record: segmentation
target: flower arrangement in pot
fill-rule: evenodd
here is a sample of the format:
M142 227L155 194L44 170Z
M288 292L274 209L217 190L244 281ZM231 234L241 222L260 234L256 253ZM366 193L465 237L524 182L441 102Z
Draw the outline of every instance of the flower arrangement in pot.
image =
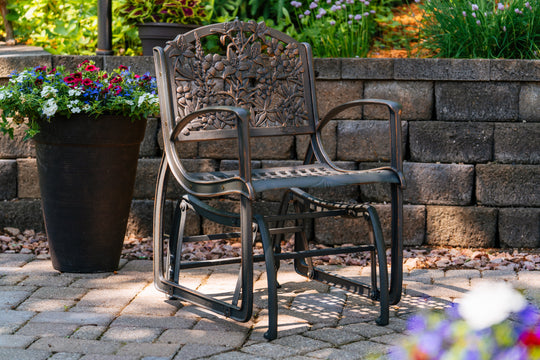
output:
M116 270L120 257L131 203L140 144L144 136L147 116L159 113L159 107L155 79L148 74L138 75L131 72L125 65L110 72L103 71L90 61L84 61L72 72L60 67L56 68L38 67L13 73L8 83L0 88L0 108L2 112L0 131L12 137L16 126L26 126L26 139L32 138L35 142L42 206L53 267L59 271L74 272L96 272Z
M143 48L143 55L147 56L151 56L153 47L158 46L165 46L166 41L174 39L176 35L184 33L208 22L212 13L212 1L206 0L123 0L116 9L116 15L124 17L126 23L136 25L138 29Z

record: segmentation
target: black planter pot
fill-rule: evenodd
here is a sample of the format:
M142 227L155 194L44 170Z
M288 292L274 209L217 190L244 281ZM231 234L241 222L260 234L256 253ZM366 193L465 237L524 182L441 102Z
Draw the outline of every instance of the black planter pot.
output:
M183 34L198 27L198 25L193 25L169 23L145 23L137 25L139 32L139 38L141 39L143 51L143 56L153 56L153 47L158 46L165 47L167 41L172 40L179 34Z
M77 115L70 118L60 117L54 118L49 122L40 123L41 131L35 138L39 178L43 212L53 267L61 272L104 272L113 271L118 268L132 198L140 144L144 136L146 120L117 116L102 116L95 118L82 115Z

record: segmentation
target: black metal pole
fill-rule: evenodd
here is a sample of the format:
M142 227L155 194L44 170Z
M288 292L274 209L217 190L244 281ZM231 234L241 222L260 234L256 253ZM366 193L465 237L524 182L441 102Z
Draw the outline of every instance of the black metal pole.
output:
M112 0L98 0L98 40L96 54L99 55L113 55L112 46Z

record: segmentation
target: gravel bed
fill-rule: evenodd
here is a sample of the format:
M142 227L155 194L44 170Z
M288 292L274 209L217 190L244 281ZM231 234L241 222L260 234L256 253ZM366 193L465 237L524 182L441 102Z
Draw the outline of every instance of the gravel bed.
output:
M442 269L513 270L540 270L540 249L473 249L446 247L438 247L436 248L405 248L404 253L404 270L421 269ZM0 253L34 254L38 259L48 259L49 255L46 234L32 230L22 230L15 228L7 227L0 231ZM231 241L206 241L208 242L190 243L185 244L182 255L183 260L199 260L238 256L240 252L240 243ZM126 237L121 257L128 259L152 259L152 238L146 238ZM325 256L316 259L315 264L352 265L366 266L370 264L369 253L365 252L360 254ZM293 246L292 239L282 245L284 251L291 250ZM258 243L253 249L256 254L262 253L262 249ZM324 247L317 244L319 248Z

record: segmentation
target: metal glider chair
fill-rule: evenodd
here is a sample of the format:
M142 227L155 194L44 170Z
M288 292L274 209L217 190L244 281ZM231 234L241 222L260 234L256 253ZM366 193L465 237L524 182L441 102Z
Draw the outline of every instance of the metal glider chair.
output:
M383 100L356 100L335 107L321 121L318 117L310 46L260 23L235 21L201 27L169 41L165 48L154 47L154 59L157 76L164 147L164 153L157 181L154 215L154 280L157 288L173 297L180 298L241 322L247 321L252 317L253 297L253 263L264 261L267 275L269 325L264 337L270 340L277 337L278 284L276 279L280 260L293 259L296 271L301 275L366 296L380 302L380 314L376 321L381 326L389 323L389 305L399 303L402 286L402 192L404 185L402 170L400 104ZM391 158L391 166L361 171L343 170L333 164L321 146L320 131L329 121L344 110L366 104L383 106L389 109ZM352 204L317 198L303 189L388 182L391 188L392 227L390 277L388 271L385 245L377 212L369 204ZM330 216L355 217L368 222L371 235L371 245L310 249L306 232L306 220ZM176 149L177 142L212 141L237 138L239 170L235 171L187 172ZM311 140L303 165L287 167L259 169L252 168L250 142L259 137L276 137L275 146L279 146L279 135L309 135ZM232 299L228 301L189 288L180 282L180 272L189 268L214 266L239 262L240 271ZM329 273L313 265L313 256L371 251L372 274L370 285ZM181 259L182 246L188 242L204 241L239 238L241 243L241 257L187 262ZM236 227L239 231L189 236L185 233L187 211L192 211L219 224ZM259 192L286 188L279 212L270 216L257 213L252 208ZM164 229L164 213L168 180L171 174L187 193L178 200L171 229ZM218 209L206 200L235 194L241 199L239 213ZM285 234L294 234L294 252L283 252L280 244ZM256 241L262 242L263 254L254 256L253 247Z

